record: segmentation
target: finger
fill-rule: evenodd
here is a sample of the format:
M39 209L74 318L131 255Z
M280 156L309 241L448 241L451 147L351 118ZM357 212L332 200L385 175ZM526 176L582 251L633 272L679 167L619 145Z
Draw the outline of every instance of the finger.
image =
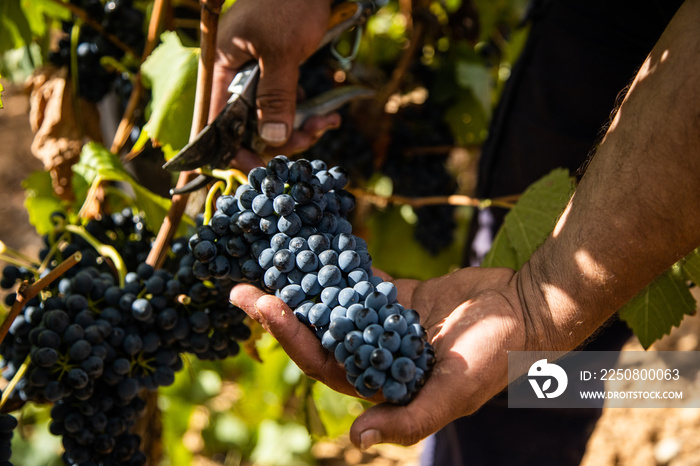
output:
M257 302L256 307L266 322L266 328L277 340L288 355L306 375L319 381L338 391L348 394L355 394L354 390L347 381L344 368L335 359L334 354L324 349L312 331L299 321L286 304L274 296L264 295Z
M339 128L341 123L341 117L339 113L334 112L324 115L320 115L309 117L304 123L301 129L304 132L308 134L313 135L317 138L319 138L328 130Z
M247 314L262 325L264 324L264 320L262 316L258 311L255 305L259 298L265 294L261 289L249 284L238 284L231 289L229 299L232 304L242 309Z
M455 407L455 401L460 397L453 397L449 389L454 380L449 380L445 375L434 371L429 381L421 390L412 402L405 406L399 406L383 403L370 408L361 415L354 423L350 432L350 437L353 444L360 449L365 450L378 443L395 443L405 445L412 445L438 430L451 421L460 416Z
M271 156L282 154L287 155L293 155L304 151L316 143L325 132L339 127L341 122L340 114L335 113L322 116L315 116L308 119L301 130L293 132L288 141L283 146L266 148L265 153Z
M230 96L228 89L229 85L237 72L237 68L233 68L221 62L216 62L214 65L212 79L212 89L208 121L210 122L215 119L218 114L223 110Z
M298 62L291 57L282 55L278 57L260 61L261 73L258 84L256 102L258 113L259 134L268 145L278 147L284 144L289 138L293 124L296 105L296 97L298 81Z

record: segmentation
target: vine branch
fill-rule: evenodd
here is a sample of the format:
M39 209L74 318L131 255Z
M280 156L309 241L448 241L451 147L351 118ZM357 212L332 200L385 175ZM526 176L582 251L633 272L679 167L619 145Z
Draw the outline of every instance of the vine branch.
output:
M513 207L520 195L514 195L501 197L490 199L479 199L464 195L435 196L423 197L409 197L397 195L384 196L380 195L360 189L348 189L355 197L380 207L385 207L396 204L407 205L416 208L432 205L470 206L480 209L491 207L500 207L509 209Z
M68 270L82 260L82 254L77 252L59 264L42 278L31 285L25 281L19 287L15 301L12 305L11 309L0 327L0 343L3 341L16 317L17 317L26 303L36 296L45 288Z

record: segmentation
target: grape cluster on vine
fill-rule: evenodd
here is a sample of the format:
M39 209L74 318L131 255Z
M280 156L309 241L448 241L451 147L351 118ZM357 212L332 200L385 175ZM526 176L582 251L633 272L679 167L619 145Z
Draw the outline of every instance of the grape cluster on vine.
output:
M26 369L10 396L10 402L52 403L50 431L63 439L65 463L71 465L143 465L147 457L139 451L140 439L130 431L144 409L143 391L171 385L183 364L182 356L187 353L205 360L215 360L238 354L240 341L248 339L251 333L243 321L246 314L228 302L229 283L212 280L204 284L192 274L193 255L187 250L185 238L176 239L164 269L155 270L144 262L150 248L153 235L146 229L141 215L126 210L88 222L83 229L65 227L65 216L55 214L56 230L44 237L45 245L39 256L46 266L43 271L7 266L3 273L3 286L11 287L17 280L40 277L74 252L81 252L85 259L25 304L0 346L3 363L3 377L10 380ZM111 267L94 248L97 243L120 250L126 273L118 279Z
M119 61L126 53L106 37L88 25L82 24L80 29L76 51L77 56L78 88L81 97L94 102L101 100L110 90L114 83L114 89L122 99L127 99L132 89L128 74L109 70L102 65L102 58L109 57ZM144 16L142 11L134 7L132 0L71 0L70 2L85 11L91 19L101 25L104 31L115 36L118 40L138 53L143 48L145 37L142 31ZM49 60L58 66L71 66L71 39L70 35L75 23L67 20L63 25L63 31L69 35L58 41L58 50L51 52Z

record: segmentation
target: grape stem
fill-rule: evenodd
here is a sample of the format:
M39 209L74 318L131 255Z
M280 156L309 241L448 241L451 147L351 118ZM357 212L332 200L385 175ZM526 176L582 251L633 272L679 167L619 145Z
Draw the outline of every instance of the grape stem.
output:
M211 188L208 192L206 199L205 206L204 218L203 219L204 225L208 225L210 223L213 213L213 207L215 200L216 193L219 191L225 192L228 183L225 184L223 181L217 181Z
M116 269L120 285L122 288L125 284L125 278L127 271L126 266L121 256L114 247L102 243L82 227L74 225L66 225L62 228L68 232L77 235L81 237L102 256L109 258Z
M82 254L78 251L65 260L39 280L30 285L27 281L21 283L17 292L16 300L13 304L9 313L0 327L0 342L1 344L8 332L10 327L15 319L19 314L26 303L37 295L45 288L68 270L82 260Z
M2 410L18 382L20 381L27 371L31 363L31 357L32 356L28 355L11 380L3 392L0 401L0 411Z
M490 207L500 207L509 209L513 207L520 195L515 195L500 197L492 199L479 199L464 195L435 196L423 197L410 197L395 195L383 196L360 189L350 189L349 191L357 198L363 200L380 207L386 207L393 204L408 205L416 208L431 205L441 205L468 206L475 207L481 210Z
M215 169L211 170L211 175L215 177L226 181L226 187L223 193L225 195L231 194L233 192L233 188L243 184L247 184L248 182L247 176L241 171L237 169L230 169L225 170L219 169Z
M52 238L53 243L46 256L40 265L37 272L40 274L45 270L53 259L61 244L66 238L67 233L63 233L63 235L54 242Z
M85 135L85 127L83 122L79 99L78 60L77 48L79 44L79 39L82 20L78 19L73 25L70 32L70 61L71 83L72 88L71 99L77 127L81 136Z
M4 242L0 240L0 258L5 261L21 267L32 269L36 268L36 262L30 258L19 251L13 249L7 246Z

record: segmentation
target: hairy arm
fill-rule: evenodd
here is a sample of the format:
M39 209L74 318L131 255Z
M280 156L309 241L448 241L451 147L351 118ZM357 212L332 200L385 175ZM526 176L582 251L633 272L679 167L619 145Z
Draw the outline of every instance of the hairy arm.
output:
M700 244L700 53L700 1L692 0L683 5L641 68L574 196L551 236L536 252L519 274L520 292L536 330L528 335L528 344L537 349L570 350L577 346L613 313L671 265Z

